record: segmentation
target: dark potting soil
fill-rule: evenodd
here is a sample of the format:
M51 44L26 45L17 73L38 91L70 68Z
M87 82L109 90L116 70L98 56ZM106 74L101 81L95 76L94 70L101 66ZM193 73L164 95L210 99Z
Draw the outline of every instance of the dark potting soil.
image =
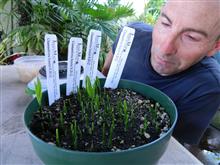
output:
M153 141L161 136L170 129L170 119L168 115L160 104L137 93L126 89L118 89L114 90L106 89L101 91L99 97L91 98L84 96L85 91L81 91L81 97L78 95L63 96L53 104L50 106L44 106L35 113L30 124L30 128L31 132L44 141L52 145L56 145L65 149L89 152L104 152L125 150L146 144Z

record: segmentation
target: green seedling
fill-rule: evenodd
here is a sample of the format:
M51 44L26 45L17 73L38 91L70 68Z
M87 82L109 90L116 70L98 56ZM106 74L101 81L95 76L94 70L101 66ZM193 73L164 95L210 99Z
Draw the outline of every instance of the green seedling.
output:
M88 114L86 112L85 117L85 125L88 130L89 127L89 123Z
M78 133L80 138L82 138L82 132L80 128L79 123L77 127L78 132L76 133Z
M157 101L155 104L155 112L157 112L160 106L160 105Z
M95 86L92 86L90 79L87 75L86 77L86 91L89 97L89 98L93 100L95 96Z
M79 88L78 86L77 91L78 91L77 94L77 98L80 103L82 100L82 94L80 89Z
M140 129L140 134L143 135L144 135L145 132L147 132L148 126L149 125L147 120L145 115L144 120L144 122L141 128Z
M108 146L111 147L112 147L112 140L114 128L115 127L114 120L113 120L112 124L111 124L109 137Z
M63 106L63 111L66 115L67 111L66 101L62 102L64 103Z
M119 113L119 120L122 121L123 121L123 116L122 103L120 99L117 101L117 109Z
M99 111L100 104L99 100L99 96L97 94L95 97L95 101L94 106L95 110Z
M128 129L128 125L129 117L128 112L126 115L125 113L124 125L125 123L125 131L126 133Z
M51 126L53 122L51 114L49 114L48 117L48 119Z
M80 107L81 111L82 119L84 118L85 111L85 107L83 103L84 102L80 102L80 105L81 109Z
M63 112L60 112L60 124L63 129L64 127L64 121Z
M71 128L72 142L73 147L76 148L77 146L77 138L78 140L77 131L77 127L78 129L77 124L75 119L72 125L71 123L71 127L70 125Z
M60 129L56 128L56 145L59 146L60 146L60 141L59 134L59 130Z
M100 81L98 77L97 76L94 84L97 95L98 94L101 92L101 86Z
M123 104L124 102L123 106L124 110L124 121L125 129L125 133L128 129L128 126L129 116L127 104L128 103L124 100Z
M105 127L105 123L103 123L102 126L102 144L105 145L105 136L106 132Z
M146 117L144 119L144 132L146 132L148 127L148 123Z
M35 94L37 99L37 101L40 107L41 107L42 101L42 88L41 83L39 78L37 78L37 82L34 82L35 90L33 90L27 87L25 90L25 93L32 96Z
M157 114L156 110L154 109L154 105L152 103L149 108L150 114L151 112L153 122L155 123L156 122Z
M92 122L91 130L93 134L94 131L94 122Z
M111 106L110 104L110 98L109 95L106 96L106 104L105 105L107 106L107 109L109 110ZM108 112L109 112L109 111Z

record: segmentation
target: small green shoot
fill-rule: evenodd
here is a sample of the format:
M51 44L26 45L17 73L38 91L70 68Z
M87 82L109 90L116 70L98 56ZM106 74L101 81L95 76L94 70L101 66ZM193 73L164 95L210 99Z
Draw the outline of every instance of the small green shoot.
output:
M144 131L146 132L148 127L148 123L146 117L144 119Z
M66 100L65 102L64 100L63 109L63 111L66 115L67 111Z
M114 119L112 123L113 124L111 124L109 137L108 146L111 147L112 147L112 141L113 133L115 125L114 124Z
M123 106L124 110L124 121L125 129L125 133L128 129L128 126L129 116L127 104L128 103L124 100L123 104L124 102Z
M76 148L77 146L77 138L78 140L77 131L77 124L75 119L72 125L71 123L71 127L70 125L71 128L72 142L73 147Z
M36 96L39 106L41 106L42 96L42 88L41 83L39 79L40 78L37 78L37 82L33 83L35 84L35 88Z
M106 132L105 127L105 123L103 123L102 126L102 144L105 145L105 136Z
M87 75L86 77L86 90L88 95L90 99L93 99L95 96L95 86L92 86L90 79Z
M27 87L25 90L25 93L31 96L34 96L32 95L36 94L37 101L40 107L41 107L42 101L41 103L42 99L42 88L41 83L39 78L37 78L37 82L34 82L35 90L33 90Z
M60 122L61 128L64 128L64 121L63 112L60 112Z
M59 134L59 130L60 129L56 128L56 145L59 146L60 146L60 141Z

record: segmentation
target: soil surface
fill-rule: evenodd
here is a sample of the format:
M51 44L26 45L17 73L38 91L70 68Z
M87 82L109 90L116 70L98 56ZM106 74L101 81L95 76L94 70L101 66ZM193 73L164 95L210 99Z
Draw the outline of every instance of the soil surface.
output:
M170 127L170 119L164 108L160 104L137 93L126 89L118 89L114 90L106 89L100 89L99 96L95 95L91 96L86 95L86 90L81 90L81 93L77 95L63 96L53 104L50 106L43 106L35 113L30 125L30 129L36 136L52 145L56 145L65 149L92 152L102 152L117 151L129 149L151 142L158 138L168 131Z

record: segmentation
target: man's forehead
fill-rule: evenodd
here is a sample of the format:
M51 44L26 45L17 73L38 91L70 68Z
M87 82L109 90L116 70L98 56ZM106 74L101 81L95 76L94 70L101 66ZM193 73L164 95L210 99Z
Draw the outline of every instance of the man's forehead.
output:
M210 33L212 33L212 31L219 31L220 34L220 20L219 22L220 16L220 0L183 0L179 1L175 0L168 0L162 11L163 12L173 21L180 22L180 20L182 24L186 23L186 26L189 26L194 28L198 27L200 29L202 28Z
M205 12L207 11L212 13L210 14L218 14L219 16L220 10L220 0L168 0L167 2L166 0L165 6L178 8L179 7L180 7L186 11L189 10L203 11ZM206 13L209 14L211 13Z

